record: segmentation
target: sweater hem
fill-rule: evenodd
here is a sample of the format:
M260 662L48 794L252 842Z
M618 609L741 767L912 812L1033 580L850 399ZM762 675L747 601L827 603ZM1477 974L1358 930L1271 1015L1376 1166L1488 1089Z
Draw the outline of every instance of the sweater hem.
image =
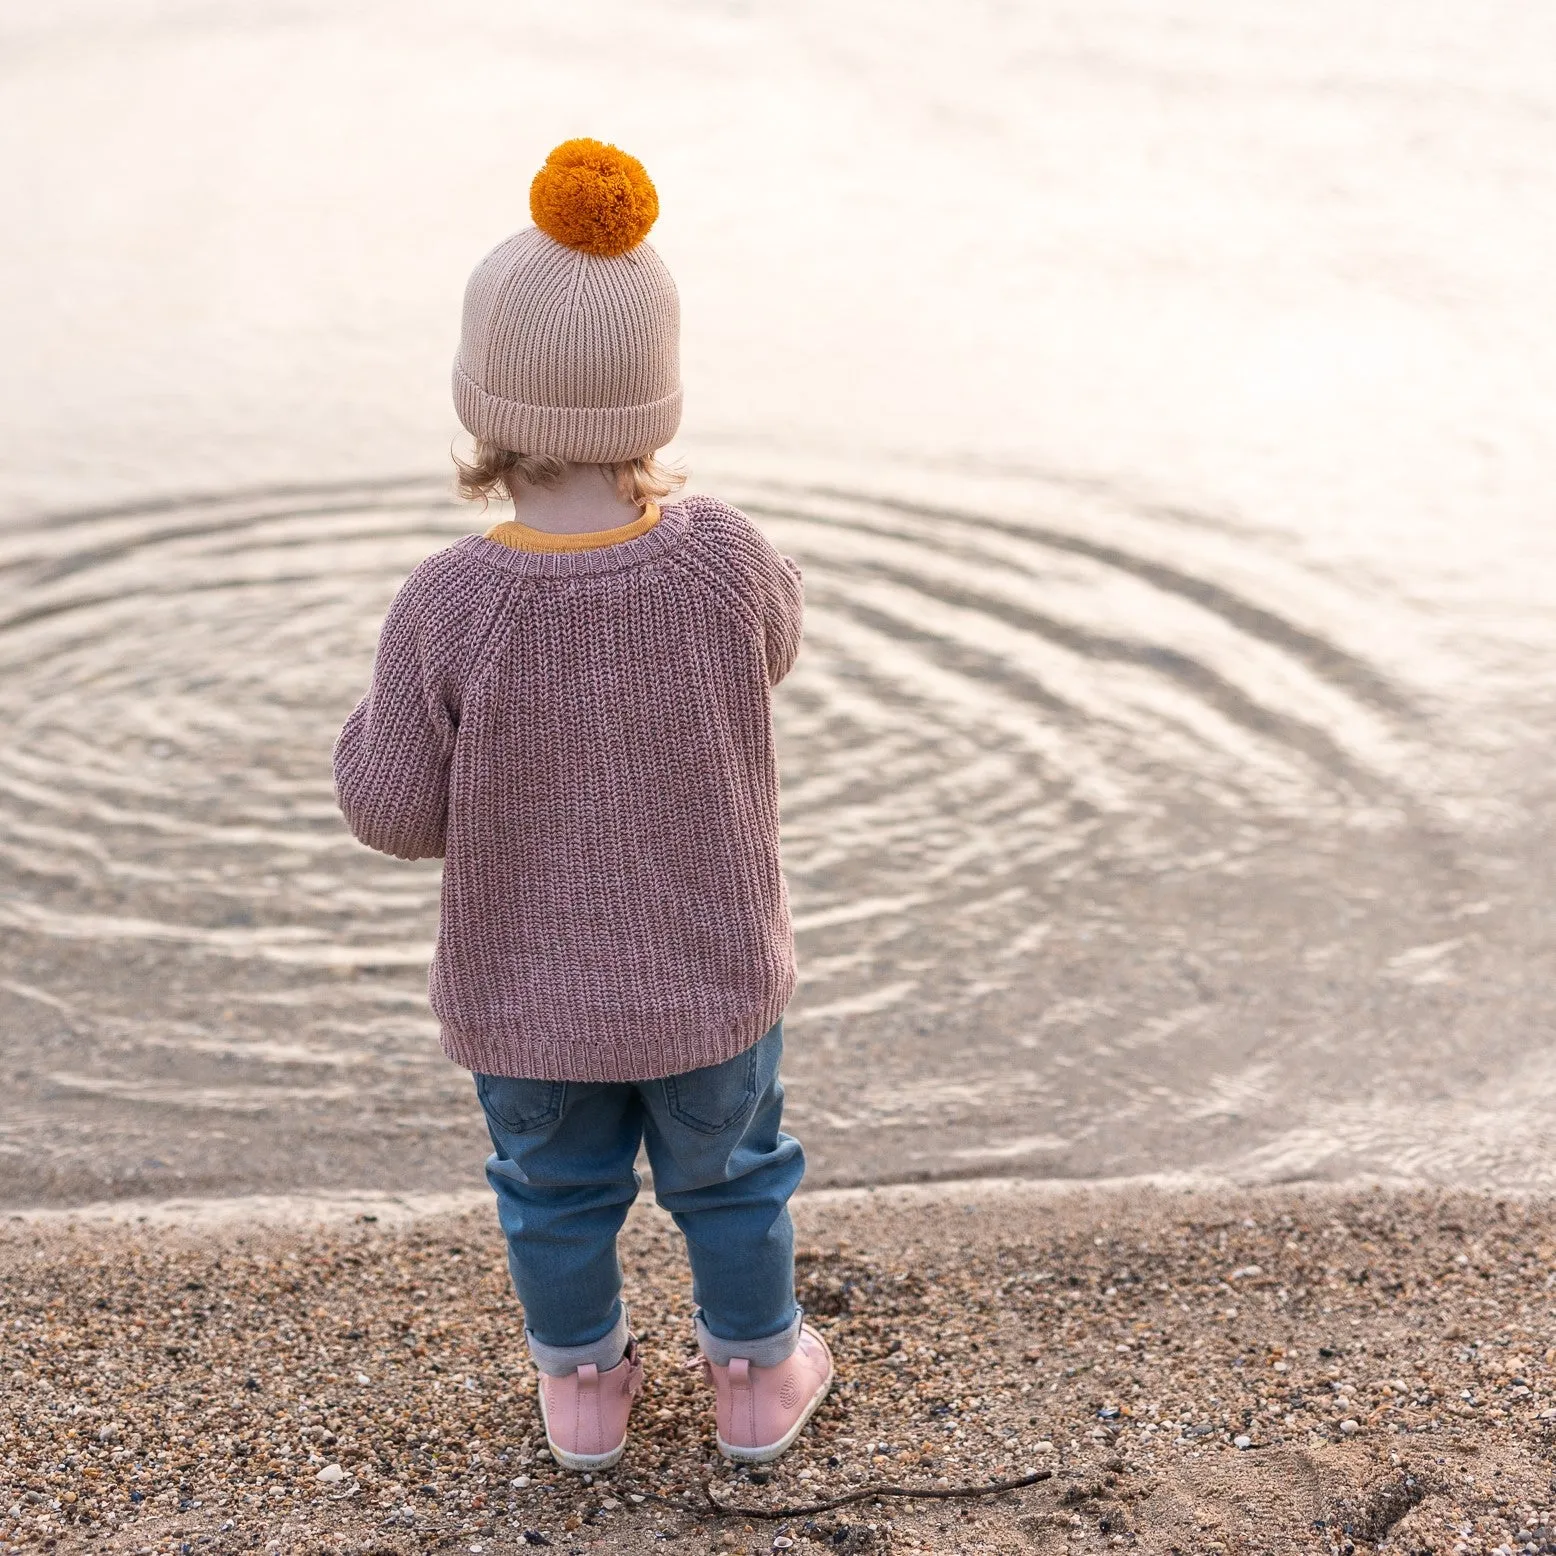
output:
M517 1034L473 1035L441 1021L441 1045L448 1059L472 1072L508 1078L584 1082L647 1082L723 1063L752 1047L780 1020L793 995L797 977L791 972L762 1006L748 1016L722 1026L667 1033L648 1024L639 1032L602 1031L564 1041L527 1039Z

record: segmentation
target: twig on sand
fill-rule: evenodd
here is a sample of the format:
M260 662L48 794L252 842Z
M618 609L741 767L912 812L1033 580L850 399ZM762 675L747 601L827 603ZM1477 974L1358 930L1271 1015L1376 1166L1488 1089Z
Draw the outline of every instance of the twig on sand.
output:
M702 1487L705 1499L716 1514L766 1520L781 1520L818 1514L857 1502L887 1497L922 1499L966 1498L997 1494L1029 1487L1050 1479L1054 1471L1045 1469L1012 1480L947 1487L912 1487L887 1484L874 1484L843 1495L810 1505L767 1508L720 1503L714 1496L711 1481L704 1481Z

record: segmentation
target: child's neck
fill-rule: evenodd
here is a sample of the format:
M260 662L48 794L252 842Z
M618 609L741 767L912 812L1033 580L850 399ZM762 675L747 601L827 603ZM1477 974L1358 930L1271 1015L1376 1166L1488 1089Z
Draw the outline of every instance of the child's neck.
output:
M640 505L620 494L609 471L597 465L572 465L558 483L552 486L522 486L516 494L515 517L522 525L551 534L575 534L611 530L633 522L642 514Z

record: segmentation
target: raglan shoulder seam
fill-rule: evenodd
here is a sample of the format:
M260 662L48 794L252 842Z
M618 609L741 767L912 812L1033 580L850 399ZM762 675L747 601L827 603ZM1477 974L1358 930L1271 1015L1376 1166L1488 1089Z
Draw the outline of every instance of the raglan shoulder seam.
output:
M485 596L459 632L434 649L434 658L448 689L462 706L473 681L489 658L507 614L510 628L521 612L503 610L513 597L524 592L525 580L485 569L457 543L424 559L402 585L402 592L415 590L406 602L422 644L429 644L435 631L446 631L448 623L436 620L439 595L445 590L457 591L464 587Z
M682 545L662 559L662 565L673 569L718 609L760 640L763 632L763 617L757 602L752 596L752 585L756 582L742 571L738 576L744 587L720 588L714 577L727 574L727 569L718 565L726 560L727 552L712 542L712 537L695 514L692 528ZM703 502L732 513L749 525L749 519L718 499L702 498ZM705 566L696 565L700 559Z

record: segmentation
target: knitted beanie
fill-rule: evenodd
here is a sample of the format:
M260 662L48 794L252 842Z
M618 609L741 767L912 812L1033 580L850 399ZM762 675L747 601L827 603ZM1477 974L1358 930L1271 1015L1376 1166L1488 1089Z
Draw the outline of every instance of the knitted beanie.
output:
M530 187L530 210L536 224L505 240L475 267L465 293L461 340L452 378L458 419L472 435L515 453L555 456L578 463L614 463L653 453L671 440L679 424L682 402L678 349L679 307L675 285L657 253L643 239L659 213L657 195L640 162L612 146L581 138L554 149Z

